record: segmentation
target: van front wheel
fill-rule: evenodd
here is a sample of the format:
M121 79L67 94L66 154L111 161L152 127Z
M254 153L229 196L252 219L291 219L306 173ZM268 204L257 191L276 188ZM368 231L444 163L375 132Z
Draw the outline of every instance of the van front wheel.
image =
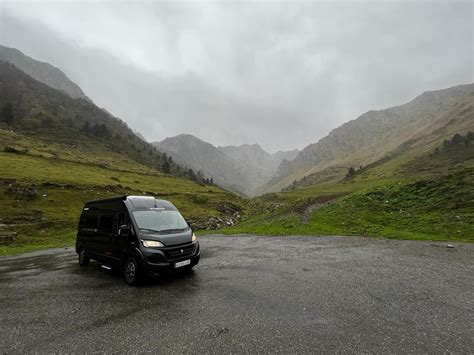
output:
M78 257L79 264L81 267L85 267L89 264L90 260L91 259L87 256L84 248L81 248L79 252Z
M123 270L125 281L130 285L137 285L140 281L141 277L139 265L135 259L135 258L131 257L126 260Z

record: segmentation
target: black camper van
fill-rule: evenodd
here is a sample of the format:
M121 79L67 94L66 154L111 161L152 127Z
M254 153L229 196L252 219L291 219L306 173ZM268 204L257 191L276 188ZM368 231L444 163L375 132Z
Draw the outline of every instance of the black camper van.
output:
M138 283L144 276L164 273L174 270L190 269L199 262L200 254L199 244L192 230L173 204L169 201L157 199L151 196L123 196L109 199L89 202L84 206L79 223L76 244L76 251L79 256L79 264L86 267L92 258L110 268L120 268L127 283L132 285Z

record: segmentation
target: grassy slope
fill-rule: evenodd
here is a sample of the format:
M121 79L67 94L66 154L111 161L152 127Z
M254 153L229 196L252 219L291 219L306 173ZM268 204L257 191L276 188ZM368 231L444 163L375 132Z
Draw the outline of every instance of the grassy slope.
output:
M91 142L88 138L74 137L74 146L68 136L51 136L47 134L31 136L21 133L0 129L0 225L0 236L16 233L15 241L0 243L0 255L58 246L69 245L74 241L77 221L85 201L125 194L150 194L170 200L181 210L186 219L205 219L209 217L222 215L217 208L224 204L233 204L247 211L248 207L245 200L216 187L199 185L188 180L157 172L115 152L104 143L96 141ZM33 187L39 192L36 198L28 198L11 192L9 187L12 183L14 187ZM23 154L7 153L2 150L6 146L11 146L18 150L26 152Z
M407 104L384 110L369 112L337 128L315 145L319 148L311 154L315 157L319 157L316 162L308 162L302 165L298 164L294 165L288 173L262 187L258 192L278 192L290 185L295 181L300 181L305 177L309 177L323 173L331 169L340 168L346 171L351 166L356 167L369 164L395 152L403 142L413 144L426 151L432 149L445 139L449 139L456 133L464 134L474 129L474 98L473 85L469 84L442 90L425 93ZM373 120L365 116L375 116L378 118ZM328 145L320 143L323 141L333 143Z
M341 180L341 178L292 191L265 195L257 200L261 209L267 208L267 212L256 216L233 228L225 229L223 233L244 233L288 235L293 234L335 234L380 236L394 238L437 240L474 241L474 145L447 149L436 155L411 149L365 171L350 181ZM303 223L301 213L304 207L311 205L317 197L335 195L344 193L349 194L331 204L326 205L312 213L307 223Z

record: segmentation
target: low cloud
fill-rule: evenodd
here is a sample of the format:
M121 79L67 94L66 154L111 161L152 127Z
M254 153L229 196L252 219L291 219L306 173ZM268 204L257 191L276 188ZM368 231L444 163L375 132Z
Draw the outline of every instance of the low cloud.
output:
M148 2L130 3L67 3L28 3L3 1L0 5L0 43L14 47L37 59L47 61L63 70L74 81L99 105L123 119L150 140L158 140L181 133L192 133L217 145L252 143L257 142L270 151L299 148L316 141L332 129L370 109L378 109L403 103L424 91L473 81L473 38L472 3L387 2L301 3L161 3Z

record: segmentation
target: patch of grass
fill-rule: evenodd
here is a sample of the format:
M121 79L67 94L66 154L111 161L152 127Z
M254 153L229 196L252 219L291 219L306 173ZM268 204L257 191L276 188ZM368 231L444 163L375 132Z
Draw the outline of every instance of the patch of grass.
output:
M269 213L254 217L235 227L224 229L223 233L241 233L287 235L309 234L348 235L358 235L420 240L440 240L474 242L474 169L468 168L457 173L433 179L426 179L413 182L401 182L389 184L363 190L341 199L336 203L325 206L314 212L307 224L302 223L299 214L290 212L285 214Z
M76 236L76 225L66 225L60 222L56 222L57 224L48 225L34 224L10 228L8 228L17 233L15 242L7 244L0 244L0 256L17 254L39 250L42 250L51 248L70 247L74 245Z
M89 145L84 142L83 149L79 150L77 145L63 142L60 137L53 143L19 133L0 129L0 146L11 146L26 153L20 155L9 152L0 151L0 237L11 232L16 233L15 241L2 242L0 249L1 255L74 244L75 230L84 202L122 195L151 195L169 200L178 207L186 219L204 220L212 216L223 216L219 209L224 204L237 206L245 216L250 210L247 200L214 186L203 185L178 177L161 173L119 155L101 146ZM11 190L10 185L36 190L36 196L31 197L23 196Z

